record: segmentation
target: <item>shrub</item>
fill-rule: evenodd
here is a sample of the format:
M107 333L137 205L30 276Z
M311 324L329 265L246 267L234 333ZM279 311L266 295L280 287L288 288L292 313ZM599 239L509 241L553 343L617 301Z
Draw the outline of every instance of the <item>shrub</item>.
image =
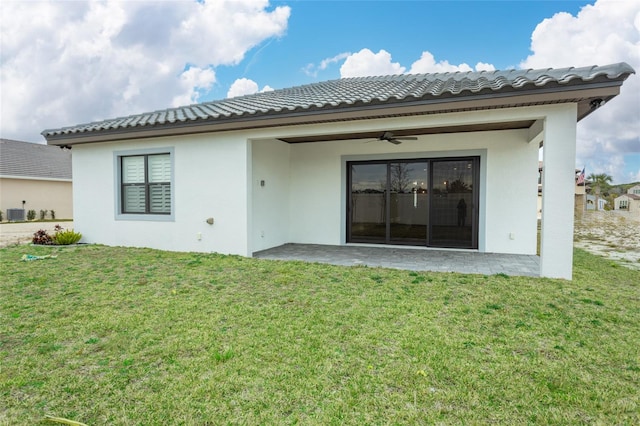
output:
M55 212L54 210L50 210L50 215L52 220L55 220Z
M3 220L3 214L1 210L0 211L0 222L4 221Z
M40 210L40 220L44 220L45 219L48 212L48 210Z
M58 230L53 237L54 244L61 245L68 245L77 243L83 236L79 233L75 232L72 230Z
M36 211L34 210L28 210L27 215L27 220L31 221L35 219L36 217Z
M53 236L49 235L46 230L38 230L34 235L32 241L33 244L44 245L68 245L77 243L82 237L82 235L72 230L65 230L59 225L54 226L55 233Z
M52 237L48 234L46 230L41 229L41 230L36 231L33 236L32 241L33 244L42 245L49 245L53 243Z

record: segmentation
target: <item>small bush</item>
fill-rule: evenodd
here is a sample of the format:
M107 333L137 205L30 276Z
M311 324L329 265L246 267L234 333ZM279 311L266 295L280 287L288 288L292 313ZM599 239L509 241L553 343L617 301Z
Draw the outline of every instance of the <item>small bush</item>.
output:
M83 236L79 233L75 232L72 230L63 230L56 232L53 238L54 244L61 245L68 245L77 243Z
M36 217L36 211L34 210L28 210L27 215L27 220L31 221L35 219Z
M0 221L1 223L4 219L3 218L3 214L1 210L0 211Z
M45 219L48 212L48 210L40 210L40 220L44 220Z
M42 245L49 245L53 243L52 237L48 234L46 230L41 229L41 230L36 231L33 236L32 241L33 244Z
M55 212L54 210L50 210L50 215L52 220L55 220Z
M82 235L72 230L65 230L59 225L54 226L55 233L53 236L49 235L46 230L38 230L34 235L32 241L33 244L44 245L68 245L77 243L82 237Z

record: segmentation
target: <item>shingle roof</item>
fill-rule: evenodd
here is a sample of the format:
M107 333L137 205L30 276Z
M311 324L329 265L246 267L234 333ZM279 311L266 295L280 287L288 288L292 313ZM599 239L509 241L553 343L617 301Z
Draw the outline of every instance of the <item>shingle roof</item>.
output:
M451 99L491 94L526 93L533 91L569 88L580 84L622 81L635 71L626 62L611 65L576 68L545 69L391 75L386 76L345 78L232 98L116 118L102 121L43 131L45 138L78 134L95 133L146 127L156 127L213 122L249 117L274 116L296 113L311 113L315 111L340 111L354 106L393 105L422 100L446 101Z
M4 139L0 139L0 177L5 177L12 176L31 178L58 179L70 180L72 176L71 155L70 151L59 147L27 142Z

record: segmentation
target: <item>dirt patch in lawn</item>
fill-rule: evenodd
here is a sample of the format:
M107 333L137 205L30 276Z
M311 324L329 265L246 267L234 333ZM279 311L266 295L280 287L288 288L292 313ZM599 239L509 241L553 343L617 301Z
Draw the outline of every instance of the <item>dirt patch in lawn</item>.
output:
M574 246L584 249L594 254L606 257L630 269L640 270L640 216L631 216L628 212L610 211L588 211L580 218L576 219L574 234Z

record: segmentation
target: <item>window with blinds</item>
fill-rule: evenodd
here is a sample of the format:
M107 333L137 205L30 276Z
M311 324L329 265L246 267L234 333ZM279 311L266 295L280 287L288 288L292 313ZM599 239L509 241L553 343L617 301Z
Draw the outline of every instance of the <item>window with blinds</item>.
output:
M121 157L121 198L122 213L129 214L171 214L171 162L170 153L158 154L127 156Z

